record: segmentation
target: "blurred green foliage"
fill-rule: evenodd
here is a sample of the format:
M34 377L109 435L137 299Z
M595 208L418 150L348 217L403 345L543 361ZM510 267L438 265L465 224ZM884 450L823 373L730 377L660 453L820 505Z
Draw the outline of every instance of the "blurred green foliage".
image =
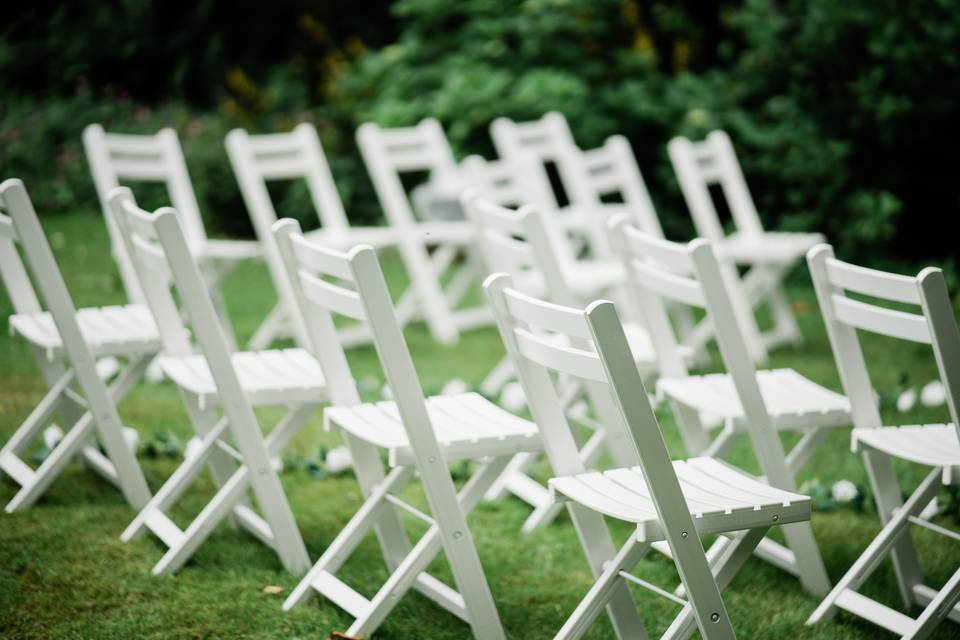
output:
M231 233L248 233L249 225L222 147L223 134L235 125L257 132L286 129L302 119L317 123L350 217L361 223L381 216L353 139L353 130L365 120L404 126L430 115L441 119L458 154L493 154L486 127L495 116L532 119L553 108L567 114L578 142L589 148L615 132L628 135L670 236L687 238L692 230L665 152L665 142L678 133L698 138L717 126L730 131L765 223L771 228L821 230L837 245L840 255L884 267L934 262L955 270L955 243L950 234L933 232L960 208L960 186L945 146L960 139L956 114L960 90L960 0L897 1L761 0L713 3L655 0L400 0L387 11L384 4L282 2L264 6L202 2L190 5L188 26L169 28L171 7L158 3L79 3L80 8L27 12L0 30L0 166L5 174L22 176L49 210L89 205L94 198L78 139L82 126L94 120L121 131L152 131L165 124L178 128L203 208L216 228ZM301 185L278 191L281 212L309 220L309 202Z

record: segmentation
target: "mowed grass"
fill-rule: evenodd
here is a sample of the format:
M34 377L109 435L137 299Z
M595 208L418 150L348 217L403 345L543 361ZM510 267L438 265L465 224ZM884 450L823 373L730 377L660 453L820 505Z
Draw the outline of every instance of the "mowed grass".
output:
M350 617L329 602L318 600L285 614L280 604L299 579L284 572L273 553L248 536L223 524L175 577L151 578L149 570L162 554L162 546L149 536L125 545L117 538L134 515L118 492L74 462L36 506L24 513L0 515L0 638L324 638L349 626ZM551 638L593 582L567 516L530 536L519 532L530 509L514 498L480 505L469 520L507 634L513 638ZM725 602L741 638L875 638L880 630L845 614L812 628L803 624L817 603L791 576L753 558L725 592ZM337 437L323 432L319 414L312 419L290 446L282 480L312 558L318 557L362 501L352 474L315 479L303 461L338 443ZM123 298L101 217L93 211L43 219L74 300L81 306L121 302ZM405 331L425 390L435 391L454 376L476 385L504 353L493 328L467 333L456 347L437 346L421 324ZM41 398L45 387L26 345L2 332L0 336L0 438L5 441ZM813 526L831 578L838 580L880 528L870 502L862 514L847 508L814 514ZM814 299L802 273L791 292L807 343L800 350L784 349L772 354L771 366L790 366L819 382L839 390L837 374ZM174 434L184 443L192 433L177 393L169 383L141 384L119 407L125 423L138 429L143 440L154 440L157 433ZM875 338L865 343L877 389L893 390L903 382L920 386L937 375L928 349ZM461 638L470 636L466 625L416 593L404 598L376 634L382 638ZM245 265L231 276L225 290L236 332L243 342L276 300L263 265ZM868 485L861 459L849 452L849 429L837 429L800 477L828 485L841 478ZM960 563L960 545L922 530L914 532L932 586L939 587ZM387 574L371 536L341 573L348 583L370 597ZM650 635L660 635L677 612L676 605L645 592L636 593ZM678 581L671 563L654 554L641 562L634 573L665 587ZM892 572L886 564L862 591L894 606L899 602ZM202 478L175 512L181 524L198 511L214 491L208 478ZM180 459L140 457L151 487L156 490L175 468ZM359 348L349 353L356 377L382 376L371 348ZM884 416L893 423L946 421L945 407ZM683 457L683 448L668 410L658 411L673 456ZM912 491L927 470L898 464L903 491ZM745 442L735 449L731 461L755 471L756 465ZM397 259L387 256L383 262L393 286L402 284L403 276ZM587 635L591 638L613 638L609 623L603 616ZM0 502L5 503L14 495L14 484L1 479ZM280 416L276 410L260 413L265 430ZM430 569L449 580L445 562L440 558ZM627 524L610 524L618 540L630 532ZM0 293L0 317L12 312L8 298ZM935 638L956 637L957 627L946 625ZM418 505L426 504L417 488L406 496ZM937 521L956 528L954 516L940 516ZM283 587L280 595L263 592L266 585ZM546 479L550 470L542 463L537 472ZM418 535L424 528L410 521L411 532Z

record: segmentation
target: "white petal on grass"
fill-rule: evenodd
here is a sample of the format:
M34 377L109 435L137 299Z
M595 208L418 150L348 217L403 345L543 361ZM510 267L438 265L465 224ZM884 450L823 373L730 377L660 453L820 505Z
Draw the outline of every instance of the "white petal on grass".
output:
M347 447L338 447L328 451L325 461L325 467L328 473L333 474L337 474L345 471L351 468L353 464L351 453Z
M896 403L897 411L904 412L908 412L915 407L918 396L917 390L914 388L909 388L898 396Z
M455 378L448 381L441 390L441 395L455 395L465 393L469 391L469 387L466 382L459 378Z
M925 385L921 391L920 398L923 405L927 407L937 407L943 405L946 400L946 395L944 386L941 381L936 380Z
M839 480L832 485L831 490L831 494L834 500L839 503L848 503L855 499L860 494L855 484L848 480Z
M64 434L61 428L56 425L52 425L43 431L43 436L44 444L49 449L53 449L63 438Z

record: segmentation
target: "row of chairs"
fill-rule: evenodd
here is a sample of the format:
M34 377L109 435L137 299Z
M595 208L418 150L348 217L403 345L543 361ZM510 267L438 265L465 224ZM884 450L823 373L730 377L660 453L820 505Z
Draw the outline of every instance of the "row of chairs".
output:
M109 192L127 180L165 183L170 201L183 218L187 237L223 316L224 308L217 284L240 261L264 256L281 299L249 342L250 349L266 348L279 336L303 334L290 317L291 293L286 290L269 226L278 218L268 187L269 182L305 179L321 228L310 235L340 249L364 242L376 248L397 247L410 279L410 288L397 304L403 324L422 317L437 341L454 343L460 331L492 322L486 307L462 308L463 297L477 274L458 260L470 248L470 228L461 217L430 216L430 205L456 204L456 196L465 185L476 185L504 196L504 187L497 182L506 176L524 185L516 194L546 210L572 214L564 216L566 226L580 227L597 257L610 257L602 220L592 214L602 202L617 196L647 232L662 234L657 214L629 145L622 136L612 136L599 148L581 152L563 115L554 111L533 122L515 122L501 117L491 125L491 136L501 158L489 163L475 156L458 165L440 123L430 118L413 127L387 129L368 122L357 130L357 141L389 226L351 227L314 126L302 123L289 133L257 135L234 129L225 139L228 155L259 241L215 240L207 235L176 132L167 128L152 136L108 133L97 123L84 131L84 145L105 217ZM775 323L772 331L762 336L752 317L744 317L749 349L755 361L764 362L768 348L786 343L798 343L801 337L781 285L782 278L822 236L814 234L764 232L728 135L718 130L697 144L681 137L670 142L669 154L699 235L717 242L721 257L751 269L743 284L753 305L769 302ZM113 247L129 298L140 303L144 299L113 224L107 216ZM711 185L719 185L732 213L735 231L727 236L710 195ZM419 200L404 189L404 177L425 172L431 177ZM544 169L547 164L555 164L569 206L562 208ZM370 339L355 331L347 336L351 344ZM703 327L701 343L709 338L709 327Z
M74 311L21 183L8 180L0 189L7 217L0 218L3 276L17 311L10 325L33 344L52 390L0 454L0 467L24 487L7 509L22 508L38 497L67 460L80 454L121 487L139 512L123 539L150 531L169 547L154 572L178 570L221 520L229 519L275 549L288 570L303 571L310 562L270 460L325 401L325 424L344 433L366 501L284 605L293 606L317 591L357 618L348 633L370 635L405 591L416 589L469 623L477 637L503 636L464 516L502 478L521 488L524 465L543 448L557 477L546 487L551 503L534 511L548 516L555 500L567 502L597 582L558 637L579 637L606 605L619 637L637 637L643 628L625 585L642 585L684 605L668 636L730 637L733 632L718 594L752 552L797 575L810 592L822 596L831 588L809 525L809 498L795 494L794 475L833 426L855 423L854 442L865 450L885 530L858 565L832 591L813 619L843 607L911 637L920 637L953 611L960 589L958 574L939 592L925 586L905 527L912 523L939 529L919 516L942 477L935 472L903 507L887 456L895 455L944 470L960 461L955 426L884 430L862 405L873 400L853 328L933 344L954 420L960 341L941 273L934 269L906 279L835 261L824 246L810 251L809 260L849 401L787 370L755 371L735 290L739 280L707 241L673 244L621 214L602 230L621 273L593 290L620 288L623 317L637 320L656 356L653 370L638 368L637 345L610 305L576 298L560 266L570 224L534 206L511 210L489 200L482 185L461 197L484 268L502 274L486 281L491 305L535 422L515 417L475 393L424 399L373 249L360 246L342 254L287 220L274 225L271 235L304 340L294 349L234 353L179 211L142 212L126 188L107 194L110 218L147 305ZM159 366L179 387L203 445L151 499L112 406L159 350ZM359 320L375 344L395 400L361 405L343 347L349 340L335 330L332 314ZM689 377L685 364L697 353L673 334L684 306L704 309L728 373ZM391 577L373 599L366 599L334 575L369 530L377 534ZM859 595L855 590L892 548L905 601L928 606L916 621ZM671 465L645 392L643 377L672 405L692 459ZM206 466L221 489L191 525L182 531L165 513ZM674 558L684 583L672 595L626 572L652 547ZM45 463L34 472L16 455L56 416L75 427ZM747 434L765 475L755 479L718 460L736 437ZM287 406L291 412L263 439L251 406ZM473 458L482 464L457 495L444 461ZM603 515L638 524L637 533L618 551L612 546ZM395 493L419 474L432 516L400 500ZM107 387L96 370L95 358L122 355L131 365ZM428 520L428 534L412 546L397 519L398 509ZM921 306L922 315L886 310L846 296L847 291ZM458 591L426 573L425 567L442 548L451 564ZM597 428L593 450L579 451L567 422L572 418ZM44 313L11 241L20 241L49 313ZM597 443L606 442L617 469L595 472ZM787 429L804 433L799 445L786 455L777 434ZM712 440L701 422L705 411L721 415L723 428ZM764 537L773 525L785 525L786 548ZM725 533L705 554L697 533ZM592 253L574 271L604 263ZM182 317L186 318L201 353L194 353ZM108 456L92 445L96 429ZM380 449L387 450L388 469L380 462Z

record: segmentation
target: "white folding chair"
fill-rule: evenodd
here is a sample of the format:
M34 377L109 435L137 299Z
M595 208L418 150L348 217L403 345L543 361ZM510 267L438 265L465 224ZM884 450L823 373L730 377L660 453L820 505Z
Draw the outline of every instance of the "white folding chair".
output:
M669 401L689 454L722 458L739 436L748 435L767 483L784 490L795 491L795 476L833 429L850 423L850 405L846 398L805 378L792 369L756 370L747 352L746 343L731 301L726 275L715 256L710 242L700 238L688 244L673 243L644 233L622 218L611 220L611 239L623 260L636 301L653 341L659 364L658 395ZM691 376L677 347L677 339L666 313L666 301L704 310L712 319L726 373ZM820 554L808 522L784 528L787 548L767 538L757 547L757 555L797 577L808 591L818 595L828 592L830 586ZM721 417L723 427L712 441L700 418L707 413ZM796 445L786 455L778 435L782 430L802 434ZM773 437L758 437L769 432Z
M423 316L434 339L445 344L452 344L457 340L460 331L490 324L492 320L485 306L457 308L475 279L475 271L470 264L458 264L458 259L471 246L473 230L465 219L421 220L416 214L401 179L401 174L428 173L430 182L436 185L453 182L459 183L462 179L451 149L438 120L427 118L414 127L384 129L373 123L362 124L357 131L357 141L385 216L396 234L399 251L410 280L410 287L397 304L398 315L406 323L411 308ZM444 275L450 272L449 281Z
M635 584L683 606L663 638L689 638L698 627L704 639L734 638L734 631L720 595L771 526L810 520L810 498L768 486L710 457L671 462L613 302L595 301L584 310L545 302L514 290L507 274L496 274L484 283L503 339L516 366L555 475L549 484L556 499L565 501L596 582L555 637L562 640L580 638L606 606L618 638L646 638L646 633L627 586ZM601 417L613 447L629 462L605 473L590 471L584 467L551 374L581 378L595 411ZM676 563L684 597L674 594L629 573L655 542L665 540ZM603 516L637 525L619 551L614 547ZM699 535L719 533L727 540L724 555L707 557ZM758 441L773 439L771 432L755 429L752 434Z
M24 338L31 347L49 391L0 451L0 470L21 487L4 509L9 513L30 507L47 489L70 461L79 456L89 467L120 488L128 503L140 509L150 498L148 486L126 437L115 405L133 388L159 349L159 339L148 310L138 305L75 309L23 183L17 179L9 179L0 184L0 276L16 312L8 318L11 332ZM35 469L20 457L58 414L67 433ZM127 359L128 367L120 372L108 387L95 368L98 356ZM105 450L106 456L96 446L97 437ZM39 294L35 291L29 274L33 275ZM16 245L22 248L22 260Z
M608 273L591 271L592 260L581 265L571 258L567 267L557 258L566 244L556 228L546 223L546 216L531 204L515 211L497 205L472 192L464 195L463 204L476 227L478 248L488 273L507 272L518 284L518 289L558 304L577 305L600 294L623 279L622 269L618 270L612 283ZM502 476L491 488L486 499L498 499L507 490L534 507L534 511L525 522L522 529L526 534L552 521L560 510L560 505L555 504L546 488L527 475L539 456L535 453L517 455ZM580 384L569 384L564 390L564 400L570 419L596 430L580 449L585 466L592 468L604 450L605 430L582 413L582 405L574 404L582 392ZM649 335L642 326L635 323L626 323L624 327L633 356L644 377L656 372L656 356ZM622 451L611 447L610 452L617 464L627 464L621 456ZM512 359L507 356L510 373L514 372Z
M541 448L536 426L507 412L475 393L425 398L403 337L374 249L362 245L345 254L324 248L303 236L296 221L282 221L275 226L277 240L311 344L328 375L332 406L325 410L325 425L341 432L351 450L365 502L285 602L285 610L303 603L316 591L356 618L345 635L370 638L403 595L413 588L468 623L477 638L505 637L465 518L516 452ZM394 401L361 404L345 354L338 345L332 314L343 315L367 323ZM334 575L371 530L376 531L390 576L369 600ZM457 494L447 463L465 459L480 461L478 469ZM427 498L430 514L401 500L398 493L418 475ZM425 572L427 565L443 549L456 582L456 590ZM425 535L412 547L398 517L400 509L430 525ZM378 452L385 450L391 469L386 472Z
M809 251L808 262L843 386L851 402L854 427L852 435L852 450L862 453L883 528L809 618L808 625L832 617L838 607L885 628L906 639L928 638L937 626L947 618L960 623L960 566L938 591L924 584L923 572L909 526L915 525L956 540L959 534L928 521L921 514L943 485L956 485L960 480L960 412L960 335L941 269L925 268L915 278L864 268L835 259L831 247L823 244ZM857 330L931 346L945 391L951 424L884 426L877 408L867 366L859 342ZM889 554L905 608L922 607L924 611L915 619L857 592ZM904 502L895 473L893 459L932 467L920 485ZM874 300L899 305L897 310L877 304ZM871 303L848 295L870 296Z
M265 349L278 337L296 336L301 345L305 339L303 329L295 326L298 319L287 311L293 303L271 230L278 217L267 186L267 182L304 179L321 226L307 235L328 246L345 249L362 242L381 248L396 244L397 233L388 226L354 227L350 225L315 127L308 123L301 123L288 133L251 135L242 129L234 129L226 137L225 145L245 203L264 254L280 300L247 344L249 349ZM347 329L343 338L347 344L369 341L369 337Z
M100 124L91 124L83 131L83 144L103 213L106 219L114 257L117 262L127 295L133 302L144 303L144 295L109 210L109 193L123 181L135 181L165 184L171 204L181 217L183 226L192 254L199 264L228 337L235 344L233 330L218 284L243 260L258 258L262 255L258 242L230 239L211 239L207 235L177 134L173 129L164 128L154 135L138 135L106 133Z
M221 522L227 517L274 550L287 570L300 575L309 567L309 558L271 459L278 456L288 442L327 398L326 384L318 362L304 349L233 353L222 329L176 211L168 207L151 214L138 208L129 189L118 188L108 196L112 214L158 327L163 344L163 353L158 359L162 372L177 386L202 446L183 462L125 530L120 539L127 541L150 531L168 548L151 572L156 574L177 572ZM218 491L186 528L182 528L167 514L206 466L210 469ZM266 437L262 434L253 407L286 407L288 412ZM191 331L184 325L173 294L175 289ZM201 353L195 355L188 338L194 334ZM246 494L252 489L260 514Z
M721 259L750 267L750 271L744 276L744 288L753 307L766 303L770 309L774 327L763 335L758 331L747 333L748 347L756 362L765 362L767 350L783 344L801 344L802 338L789 302L783 289L782 282L788 272L800 262L808 249L824 240L819 233L769 232L764 230L729 136L720 130L710 133L704 141L696 143L682 137L673 138L668 145L668 153L698 235L715 243L717 254ZM710 192L710 185L720 185L731 215L735 231L729 234L725 233Z

